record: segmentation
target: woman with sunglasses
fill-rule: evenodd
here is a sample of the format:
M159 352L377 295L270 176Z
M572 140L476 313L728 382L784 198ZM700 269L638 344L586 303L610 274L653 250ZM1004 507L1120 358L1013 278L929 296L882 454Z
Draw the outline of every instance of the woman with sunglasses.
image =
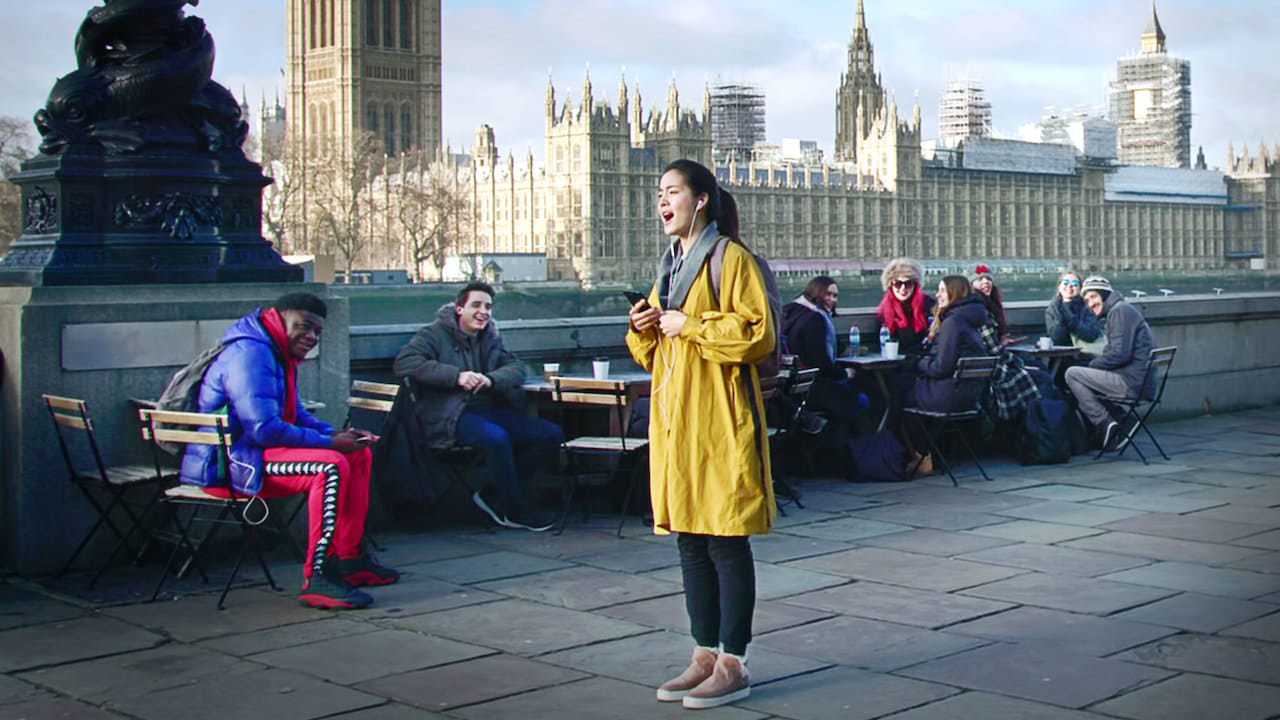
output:
M878 338L880 326L888 327L891 339L898 341L900 353L914 358L922 355L924 342L928 334L930 320L936 301L920 288L924 273L923 265L913 258L899 257L888 262L881 274L881 284L885 293L876 311L876 326L873 330Z
M1060 276L1057 287L1057 292L1051 300L1045 310L1046 335L1052 339L1054 345L1075 345L1082 348L1085 354L1094 355L1099 354L1102 348L1094 346L1100 341L1105 345L1105 334L1098 317L1088 309L1081 295L1081 279L1078 273L1068 270Z

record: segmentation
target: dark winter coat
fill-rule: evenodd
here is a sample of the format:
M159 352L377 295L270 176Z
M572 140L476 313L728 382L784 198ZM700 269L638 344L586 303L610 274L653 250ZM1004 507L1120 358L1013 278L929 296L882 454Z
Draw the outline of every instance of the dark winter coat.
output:
M1155 347L1154 336L1142 313L1134 306L1126 302L1118 292L1112 292L1104 302L1104 310L1107 344L1102 354L1089 362L1088 367L1112 371L1123 376L1130 390L1130 394L1145 399L1154 398L1155 388L1154 377L1148 377L1147 369L1150 363L1150 353Z
M837 381L845 379L848 375L834 363L836 341L834 325L825 311L817 308L802 297L784 306L782 310L782 334L785 351L795 355L803 368L818 368L820 377Z
M916 405L924 409L941 412L954 408L966 408L976 403L983 389L982 384L967 383L957 391L956 380L952 377L961 357L981 357L987 354L981 333L987 314L981 294L974 294L956 301L943 312L937 334L926 355L917 362L917 369L920 375L915 384Z
M262 473L262 450L273 447L330 448L335 429L307 413L296 399L296 423L284 422L282 408L286 400L285 359L259 320L261 309L239 320L226 331L220 341L228 345L209 367L202 382L198 398L198 411L206 414L227 410L233 442L230 452L231 460L242 472L233 472L235 491L254 495L260 489ZM219 471L215 446L189 444L182 460L181 482L207 487L229 485L225 473Z
M468 407L483 408L499 406L518 408L523 406L524 397L522 387L526 374L525 368L516 356L505 349L493 322L473 337L459 329L454 303L448 303L438 310L435 322L420 329L411 341L399 351L393 363L393 372L399 377L413 379L418 400L414 412L426 435L419 440L432 448L447 448L455 444L457 421ZM476 394L458 387L457 380L462 370L482 373L490 379L493 386Z
M1060 295L1056 294L1046 307L1044 313L1045 319L1046 335L1051 338L1054 345L1065 346L1072 345L1074 337L1084 341L1094 341L1103 333L1097 317L1087 306L1082 298L1078 296L1068 303L1064 303Z

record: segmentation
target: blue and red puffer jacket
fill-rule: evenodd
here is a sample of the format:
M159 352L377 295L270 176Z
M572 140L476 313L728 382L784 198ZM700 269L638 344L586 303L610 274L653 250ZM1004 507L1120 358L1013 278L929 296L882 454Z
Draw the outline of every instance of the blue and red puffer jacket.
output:
M224 334L221 341L226 347L208 369L202 383L198 399L198 411L208 413L227 411L234 446L230 450L232 464L231 483L237 493L254 495L261 489L263 449L274 447L299 447L330 448L334 428L310 415L298 404L295 425L282 419L282 406L286 398L284 358L259 320L261 308L237 321ZM187 448L181 465L181 482L205 487L228 486L226 472L219 469L214 446L190 444Z

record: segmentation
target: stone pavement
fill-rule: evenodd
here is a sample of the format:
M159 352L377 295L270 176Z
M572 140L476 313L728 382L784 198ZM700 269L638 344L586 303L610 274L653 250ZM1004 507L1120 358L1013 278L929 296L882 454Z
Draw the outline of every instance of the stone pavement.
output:
M1280 407L1157 425L1172 461L1141 465L1130 452L1124 459L1027 468L992 461L990 484L967 474L958 490L939 477L896 486L806 482L803 511L792 507L773 533L755 540L759 601L750 660L755 684L749 700L705 714L725 718L850 718L1027 720L1279 718L1280 701ZM296 605L297 565L277 567L289 590L235 589L221 613L209 591L157 603L87 603L16 578L0 585L0 718L358 718L679 718L690 711L654 701L654 687L684 667L690 651L674 543L631 523L620 541L603 520L560 536L469 528L384 539L383 561L405 571L401 584L372 590L378 605L367 611L333 615ZM135 597L155 571L154 567L113 569L106 579L137 577L121 597Z

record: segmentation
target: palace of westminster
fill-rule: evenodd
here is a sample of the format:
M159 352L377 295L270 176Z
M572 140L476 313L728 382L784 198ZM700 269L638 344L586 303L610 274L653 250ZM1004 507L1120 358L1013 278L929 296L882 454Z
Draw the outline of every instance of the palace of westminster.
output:
M1068 266L1083 270L1224 270L1247 267L1250 260L1280 258L1280 146L1230 154L1225 172L1205 169L1204 157L1190 158L1190 62L1166 52L1164 34L1152 5L1139 53L1119 60L1108 119L1079 117L1053 143L971 136L949 145L921 141L921 107L902 111L881 84L860 0L847 58L836 92L835 156L832 160L734 159L713 166L718 177L738 200L745 242L782 272L835 274L875 269L894 255L914 255L934 267L972 264ZM614 105L596 97L588 73L578 98L559 97L549 80L545 100L545 162L500 156L491 127L482 124L468 156L441 152L440 0L289 0L287 108L275 110L290 138L318 138L337 147L366 130L380 136L388 153L434 148L472 209L455 254L545 255L547 280L578 280L584 287L650 278L663 245L655 212L657 176L669 161L686 156L713 167L711 88L704 88L697 111L682 102L673 79L663 104L646 111L639 89L620 81ZM414 263L388 219L358 265Z

